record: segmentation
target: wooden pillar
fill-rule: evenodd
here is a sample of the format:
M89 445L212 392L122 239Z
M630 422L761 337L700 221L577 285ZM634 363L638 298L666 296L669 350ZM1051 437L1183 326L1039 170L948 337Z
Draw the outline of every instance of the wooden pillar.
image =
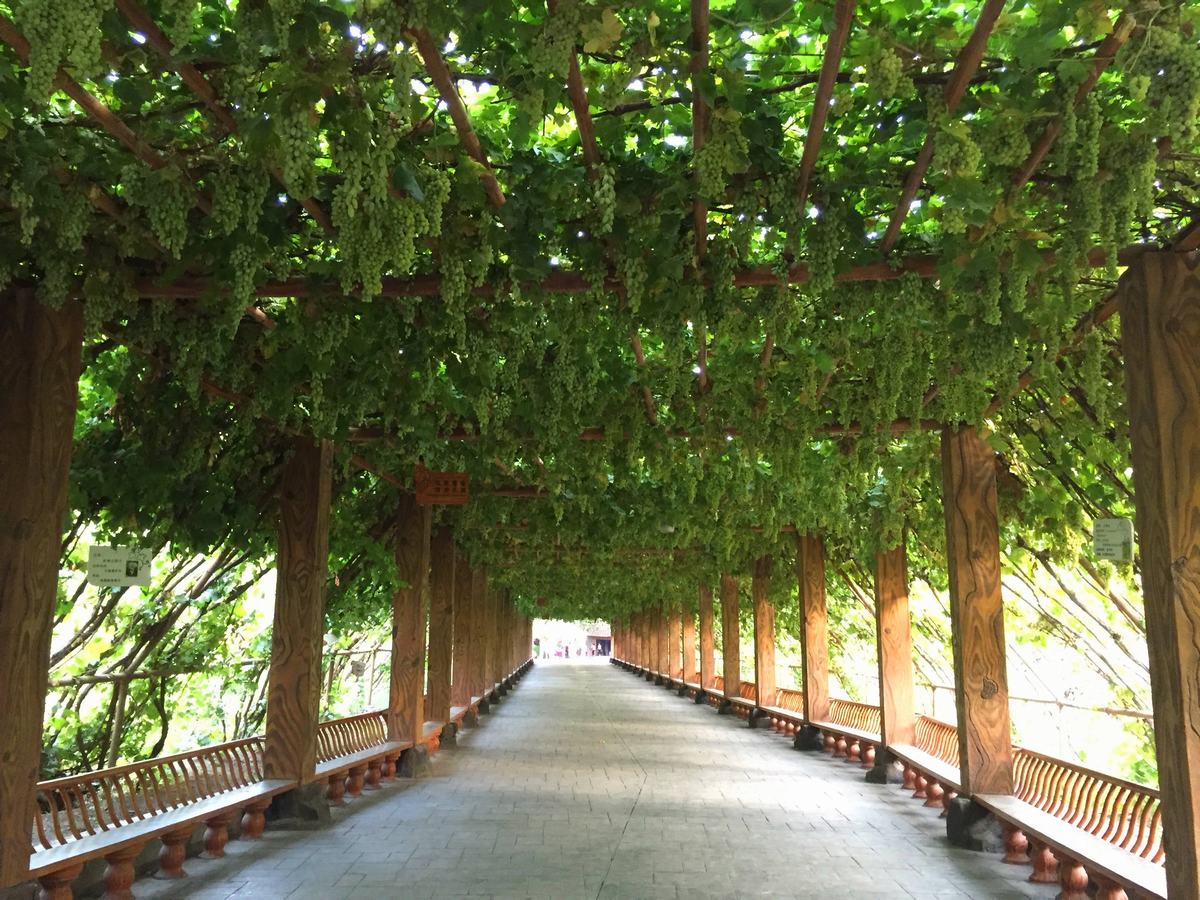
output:
M740 644L739 621L739 587L736 577L722 573L720 580L720 600L723 636L723 665L724 687L723 694L727 701L721 706L722 711L728 710L728 699L740 697Z
M485 574L481 573L483 606L481 618L482 638L481 654L483 674L481 695L486 696L492 695L498 680L496 664L498 653L498 633L497 593L488 583Z
M39 780L42 727L63 527L67 514L68 482L81 362L82 316L80 304L71 301L56 311L41 305L29 290L0 296L0 677L4 698L4 725L0 733L0 887L21 881L27 873L30 855L30 829L35 813L36 784Z
M454 546L450 530L444 526L439 528L431 543L430 603L429 626L428 673L429 708L426 712L431 721L445 723L449 721L452 698L452 669L454 634L454 613L456 563Z
M1123 276L1119 288L1122 340L1131 431L1135 494L1164 834L1167 843L1166 870L1169 896L1200 897L1200 363L1196 349L1200 344L1200 281L1195 264L1176 252L1153 252L1144 254Z
M881 747L876 756L875 772L867 779L885 783L892 770L888 747L913 744L915 739L915 720L913 674L913 651L909 605L905 547L902 543L893 548L876 554L874 582L878 669L879 673L881 718Z
M485 571L482 567L472 568L470 626L471 630L470 649L471 655L470 662L471 697L485 697L488 687L486 683L486 665L487 583Z
M946 428L942 432L943 501L946 523L946 539L960 757L960 779L964 794L1010 794L1013 786L1011 736L1007 686L994 453L973 427Z
M407 585L394 593L393 602L392 656L387 724L389 741L420 741L425 718L424 692L432 507L417 505L414 495L404 494L400 500L395 556L399 576Z
M682 678L685 683L693 684L698 683L696 644L696 615L693 609L685 608L682 613Z
M681 648L681 617L678 607L673 604L666 613L667 652L666 657L668 677L674 681L682 679Z
M471 702L473 685L471 667L472 650L471 645L471 628L473 586L473 573L467 560L458 553L456 547L455 562L455 586L452 705L466 708Z
M801 622L801 649L804 695L804 712L807 723L823 721L829 717L829 693L828 630L826 594L825 550L822 538L816 535L806 534L798 536L798 555ZM810 750L820 749L823 745L820 733L809 723L796 734L794 745L797 749Z
M711 587L706 583L701 583L698 590L699 600L700 647L699 663L700 673L700 685L704 691L712 690L715 674L715 648L713 595Z
M297 437L284 470L279 499L280 504L276 586L262 772L267 779L292 779L302 784L315 780L321 680L321 659L324 630L324 593L327 574L331 483L332 443Z
M771 557L765 556L755 560L752 579L752 589L754 632L755 683L756 706L760 709L776 705L775 636L775 611L769 597L770 576L772 563ZM756 718L751 718L751 724L755 724Z
M659 606L656 610L656 657L655 668L660 677L656 680L660 683L669 678L670 662L669 664L670 650L669 617L665 606Z

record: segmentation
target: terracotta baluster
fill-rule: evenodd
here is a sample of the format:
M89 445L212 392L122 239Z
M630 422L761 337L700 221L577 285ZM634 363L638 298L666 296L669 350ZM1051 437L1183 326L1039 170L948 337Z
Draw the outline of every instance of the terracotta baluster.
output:
M391 781L395 780L397 768L397 757L393 755L388 755L383 758L380 770L380 777L382 781Z
M365 788L372 790L379 790L382 776L382 761L377 759L368 763L364 784Z
M265 828L265 812L271 802L270 798L255 799L245 808L241 822L241 835L242 839L254 840L261 837Z
M958 792L945 786L941 802L942 809L939 818L947 818L952 801L958 797Z
M843 758L847 756L848 750L848 746L845 736L838 734L835 739L834 754L835 758Z
M366 766L356 766L351 768L345 778L346 792L351 797L360 797L363 789Z
M1061 890L1056 900L1088 900L1088 896L1086 891L1089 881L1087 873L1083 866L1077 861L1068 857L1059 857L1059 882Z
M1021 829L1011 823L1003 822L1005 853L1003 862L1011 864L1026 864L1030 861L1028 851L1029 845L1029 840Z
M874 744L865 741L862 745L862 750L861 754L862 760L862 769L870 769L874 767L876 756L876 748Z
M76 863L38 877L38 881L41 887L38 900L72 900L72 895L71 883L82 873L83 863Z
M861 762L861 742L857 739L851 739L847 744L847 752L846 757L848 762Z
M916 785L915 780L917 776L915 769L908 763L903 763L903 775L902 788L908 790L916 791Z
M928 782L923 773L914 769L914 792L911 796L915 799L926 799Z
M133 863L143 848L144 844L138 843L115 850L104 857L108 865L104 875L105 892L102 900L132 900L133 896L131 888L135 878L135 871Z
M935 780L927 780L926 791L927 798L923 806L930 808L941 808L944 790L941 784Z
M1124 889L1118 884L1101 876L1093 879L1097 883L1098 889L1094 900L1128 900L1128 896Z
M328 777L326 792L326 800L330 806L345 806L345 779L343 775L339 774L335 774Z
M836 755L837 738L833 733L827 732L823 735L824 743L823 748L825 752Z
M1054 854L1047 845L1040 841L1034 840L1031 858L1033 867L1029 880L1036 883L1053 884L1058 882L1058 861Z
M205 858L213 859L225 857L225 847L228 841L228 827L234 816L234 812L226 811L205 820L204 849L200 855Z
M159 870L155 877L166 879L178 879L186 876L183 866L187 853L187 843L191 836L193 829L190 825L162 834L161 839L162 844L159 854Z

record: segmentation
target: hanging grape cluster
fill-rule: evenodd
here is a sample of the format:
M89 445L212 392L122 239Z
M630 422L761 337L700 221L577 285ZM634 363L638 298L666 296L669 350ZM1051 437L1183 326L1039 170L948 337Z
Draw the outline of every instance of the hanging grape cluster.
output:
M565 81L569 70L570 58L580 34L581 18L578 0L560 0L553 14L548 14L541 28L531 44L528 61L535 72Z
M305 199L313 196L317 190L315 161L317 156L316 137L313 121L314 114L311 109L301 108L282 112L271 119L278 149L278 164L289 192L296 199Z
M881 46L868 60L866 67L866 80L876 97L887 100L912 94L914 82L905 74L903 61L893 48Z
M749 142L741 130L741 114L726 105L713 109L711 117L711 132L706 143L694 151L693 164L697 179L697 190L700 197L707 202L713 202L724 197L730 175L745 171L748 165Z
M130 204L145 211L153 234L166 251L176 259L180 258L188 238L188 214L195 201L194 191L186 176L174 165L154 171L138 162L125 168L122 180L125 190L125 197Z
M1200 48L1194 35L1179 22L1177 11L1163 13L1144 33L1144 37L1136 37L1127 43L1119 55L1118 63L1131 77L1130 91L1136 95L1141 94L1149 111L1148 117L1156 133L1181 140L1193 140L1200 132Z
M611 167L602 165L598 170L597 175L592 182L592 189L595 212L598 219L598 223L595 230L597 235L602 236L610 234L613 226L616 206L616 196L614 175Z
M51 96L55 76L60 66L68 67L76 77L88 77L99 70L101 61L101 20L110 3L105 0L21 0L14 8L16 22L30 43L30 64L27 93L35 101L44 101Z

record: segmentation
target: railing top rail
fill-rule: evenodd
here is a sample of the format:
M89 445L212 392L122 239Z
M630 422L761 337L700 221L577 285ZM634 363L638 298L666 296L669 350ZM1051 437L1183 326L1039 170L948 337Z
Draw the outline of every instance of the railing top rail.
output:
M385 717L387 713L387 709L378 709L348 716L325 720L318 723L318 728L333 726L333 725L381 717Z
M42 790L52 790L121 776L161 765L203 757L253 744L263 742L263 736L253 736L230 741L213 744L173 754L155 757L139 761L39 782L36 786Z

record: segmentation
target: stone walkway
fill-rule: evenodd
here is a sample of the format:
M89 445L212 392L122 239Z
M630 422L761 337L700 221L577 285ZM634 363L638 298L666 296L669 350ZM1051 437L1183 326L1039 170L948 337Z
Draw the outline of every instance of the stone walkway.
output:
M603 898L837 897L841 900L885 900L889 898L1052 898L1056 890L1024 882L1028 868L1006 866L995 856L949 848L940 818L898 788L867 785L860 770L824 755L793 752L789 741L679 698L599 659L538 664L479 727L460 736L459 747L440 752L427 778L388 786L335 812L333 827L305 832L270 830L258 843L231 841L223 861L188 860L186 882L138 881L138 898L420 898L438 897Z

